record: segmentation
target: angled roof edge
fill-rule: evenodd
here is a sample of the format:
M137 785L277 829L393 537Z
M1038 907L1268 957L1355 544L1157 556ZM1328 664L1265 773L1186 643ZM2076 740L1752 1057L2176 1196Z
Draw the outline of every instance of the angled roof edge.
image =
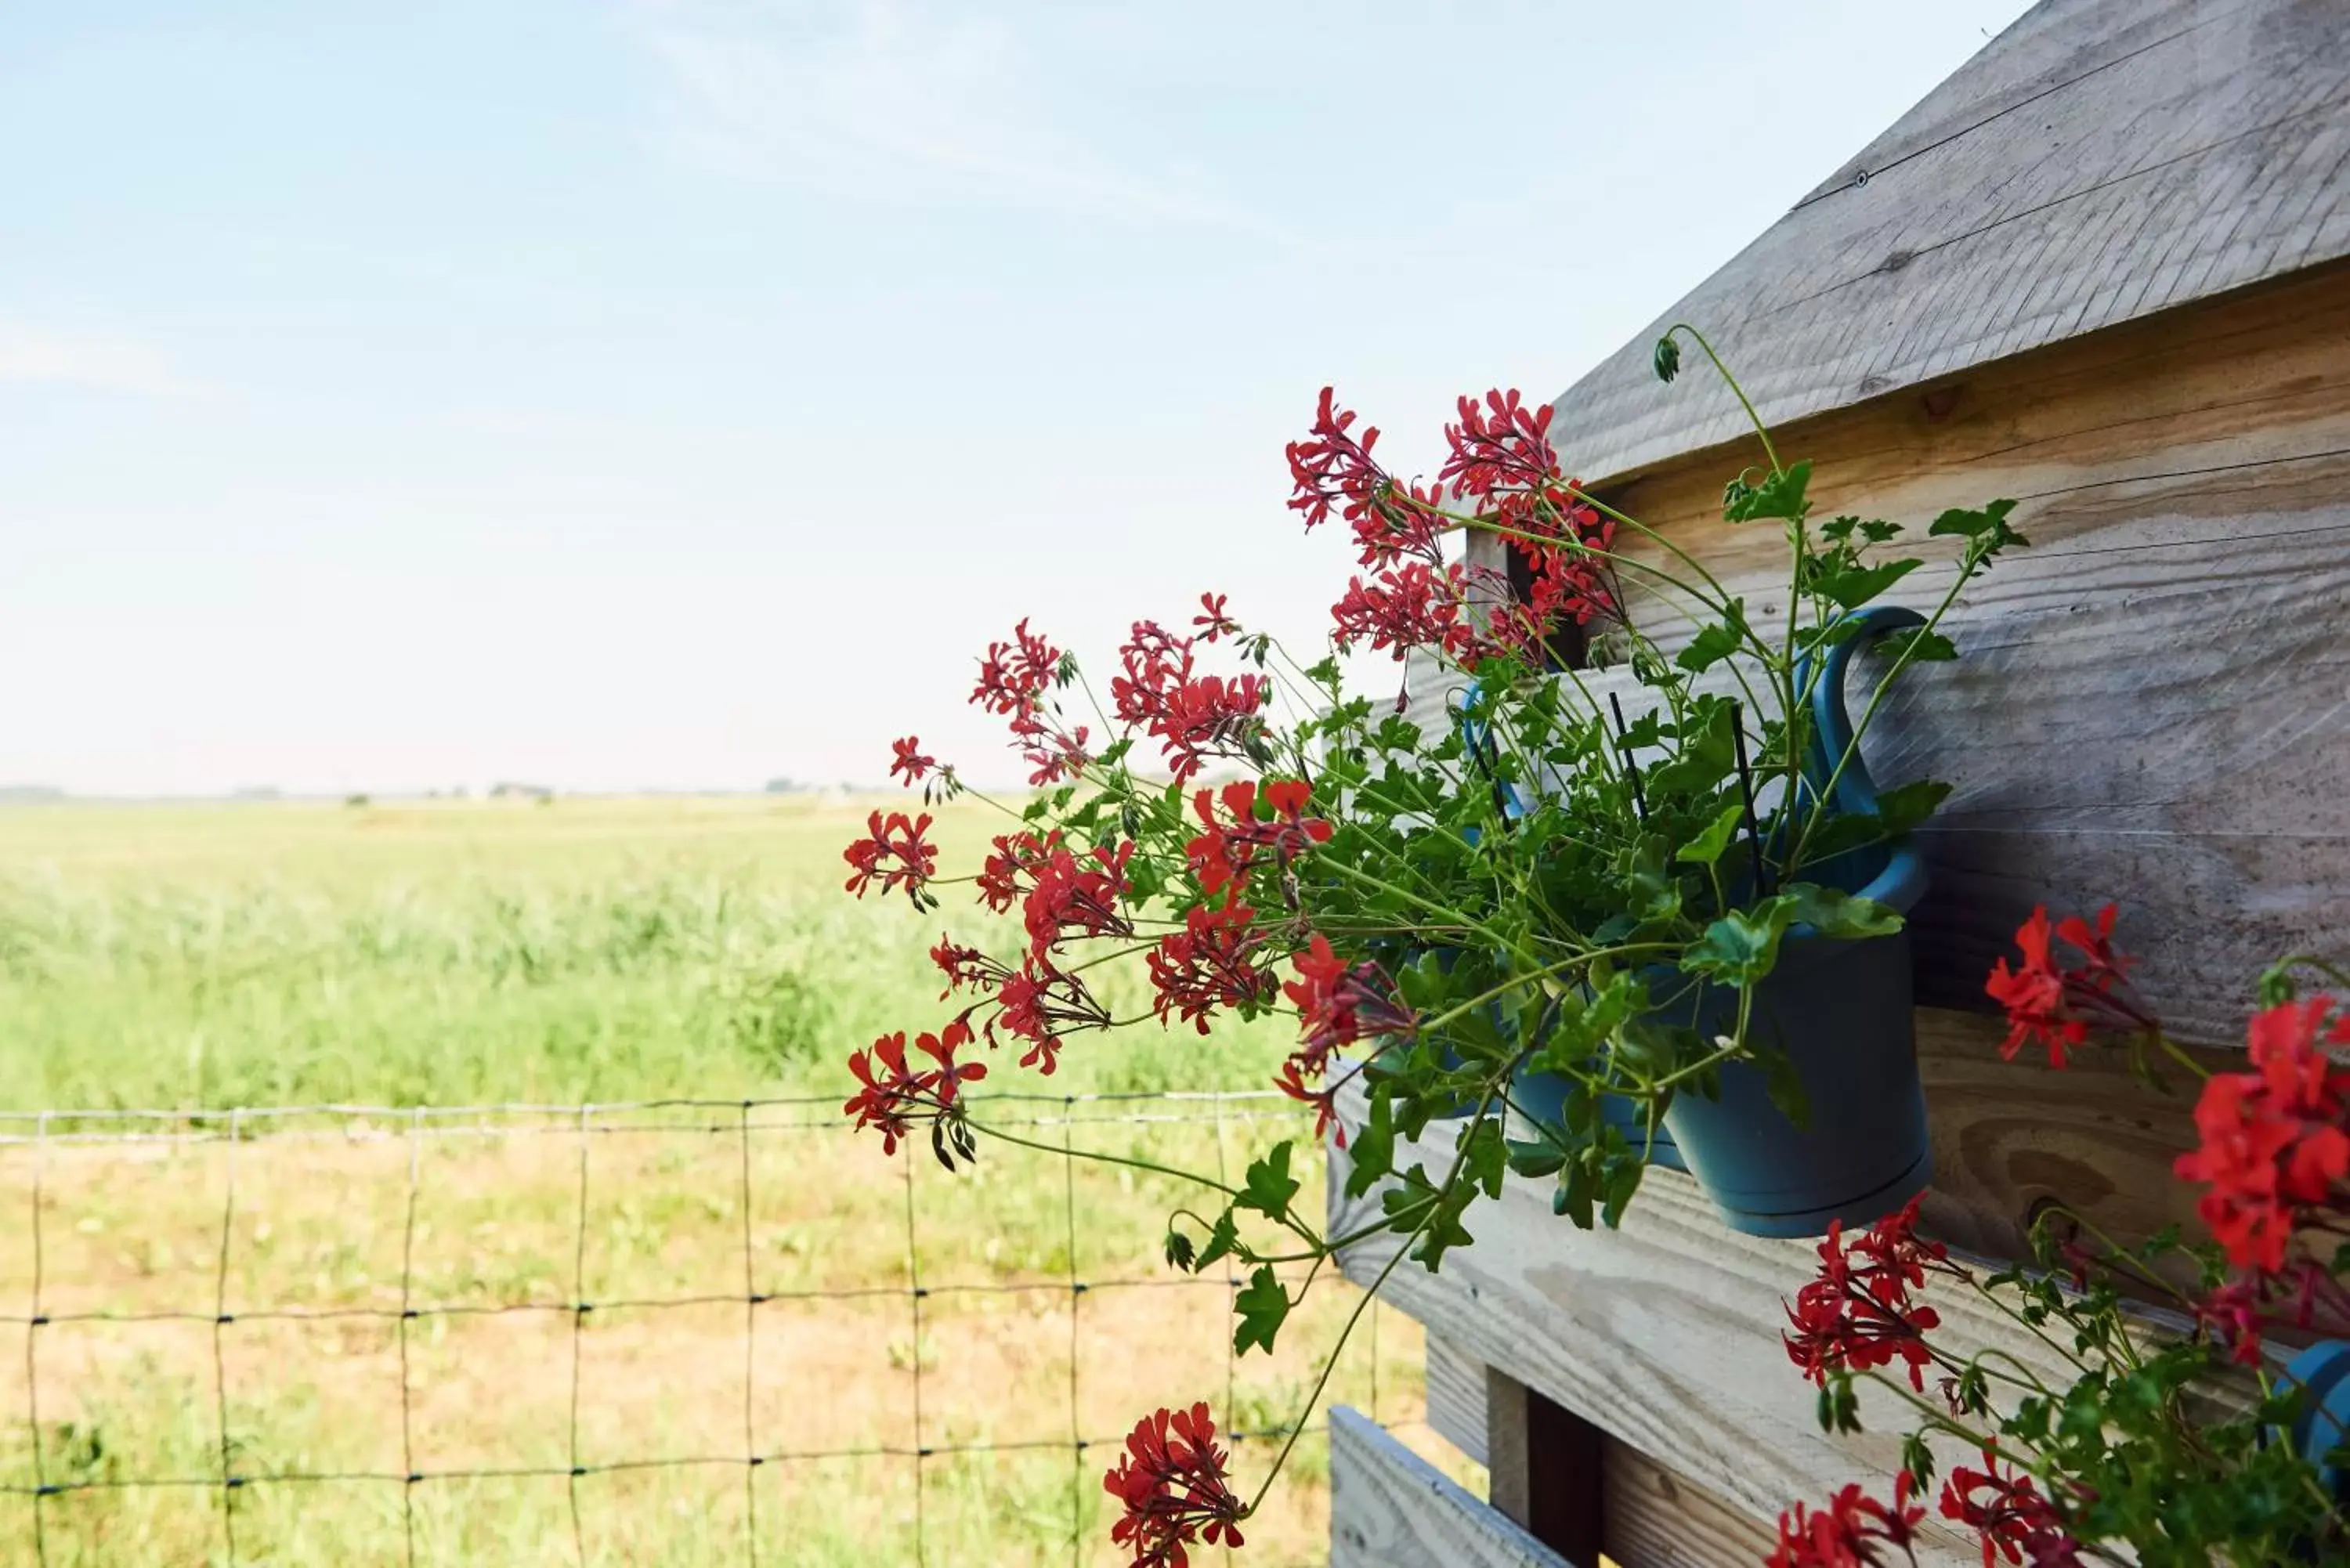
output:
M1687 321L1707 334L1769 424L1783 423L2350 254L2350 7L2334 0L2164 0L2139 5L2043 0L1710 278L1554 401L1552 433L1569 468L1599 483L1740 436L1748 427L1734 400L1694 354L1669 387L1652 375L1653 341L1669 324Z

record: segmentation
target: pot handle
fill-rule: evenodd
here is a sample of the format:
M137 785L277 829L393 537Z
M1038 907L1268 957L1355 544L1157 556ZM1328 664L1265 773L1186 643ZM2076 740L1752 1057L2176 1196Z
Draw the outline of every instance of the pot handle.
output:
M1844 684L1850 659L1860 649L1888 632L1928 625L1926 617L1903 606L1881 605L1849 613L1844 620L1856 624L1859 629L1827 649L1816 685L1811 680L1814 653L1808 651L1798 660L1794 676L1797 691L1811 686L1813 720L1805 769L1814 789L1824 789L1834 776L1834 805L1838 810L1854 815L1874 815L1877 809L1877 788L1861 754L1853 747L1854 727L1846 709ZM1839 776L1835 767L1849 749L1851 753Z
M1496 776L1492 764L1492 748L1489 726L1468 712L1482 690L1479 682L1472 679L1457 693L1461 702L1450 708L1471 761L1492 788L1495 804L1506 822L1527 815L1526 803L1515 785L1504 784Z

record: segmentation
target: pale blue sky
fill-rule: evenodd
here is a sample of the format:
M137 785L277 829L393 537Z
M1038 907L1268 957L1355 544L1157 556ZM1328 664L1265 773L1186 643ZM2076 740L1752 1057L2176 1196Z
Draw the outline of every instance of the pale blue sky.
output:
M0 778L99 792L399 789L515 777L583 789L879 778L901 732L984 777L1012 770L992 727L962 706L974 653L1023 613L1100 665L1135 615L1179 618L1212 586L1250 622L1315 638L1350 562L1338 540L1297 535L1281 454L1326 380L1386 428L1403 466L1430 465L1453 394L1498 383L1551 396L1716 266L2023 9L2020 1L1633 5L892 4L871 0L207 5L47 1L0 9Z

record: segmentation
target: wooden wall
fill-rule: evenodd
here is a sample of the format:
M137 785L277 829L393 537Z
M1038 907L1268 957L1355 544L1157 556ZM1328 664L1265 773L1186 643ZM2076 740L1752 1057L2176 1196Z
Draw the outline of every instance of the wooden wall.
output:
M2144 956L2144 991L2178 1028L2229 1061L2259 968L2288 949L2345 952L2350 934L2350 268L2334 265L1807 419L1774 433L1785 457L1814 459L1818 510L1887 516L1920 531L1941 508L2012 495L2033 548L2001 561L1950 621L1961 660L1922 670L1882 718L1868 752L1881 781L1937 775L1958 787L1923 844L1936 880L1917 914L1920 1051L1938 1164L1929 1219L1941 1236L1981 1255L2017 1255L2031 1219L2052 1200L2075 1208L2120 1238L2193 1216L2169 1161L2192 1137L2187 1103L2146 1091L2111 1056L2090 1053L2062 1077L2032 1062L2002 1063L1981 981L2035 901L2064 912L2119 902L2122 944ZM1810 1394L1779 1348L1780 1304L1811 1272L1810 1246L1731 1235L1687 1179L1658 1174L1619 1233L1584 1234L1551 1216L1540 1184L1519 1183L1469 1221L1480 1240L1433 1277L1407 1263L1387 1291L1461 1360L1555 1401L1606 1434L1600 1474L1627 1521L1615 1534L1644 1563L1751 1562L1754 1529L1786 1504L1892 1467L1891 1438L1826 1439L1812 1423ZM1738 441L1616 479L1613 495L1706 561L1763 623L1785 612L1779 534L1720 522L1721 484L1759 452ZM1902 586L1901 600L1927 607L1950 580L1947 554ZM2002 1343L2001 1324L1951 1314L1954 1332ZM1669 643L1679 634L1669 607L1647 603L1642 620ZM1365 1283L1384 1258L1367 1247L1346 1264ZM1455 1376L1440 1365L1432 1400L1440 1415ZM1674 1538L1668 1492L1691 1522ZM1334 1196L1334 1227L1362 1212Z
M1942 508L2010 496L2033 547L2002 560L1970 590L1950 624L1962 659L1914 672L1875 731L1868 754L1880 781L1939 776L1958 786L1924 840L1935 883L1917 915L1921 1001L1981 1010L1982 977L2036 902L2063 913L2119 902L2123 946L2144 956L2143 990L2182 1033L2216 1043L2239 1039L2251 981L2277 954L2339 943L2350 928L2350 268L2338 265L2002 361L1795 423L1773 433L1784 459L1813 459L1818 515L1856 511L1922 530ZM1719 518L1722 483L1761 456L1752 439L1690 455L1607 485L1620 506L1699 556L1765 626L1784 614L1783 544L1774 524L1732 528ZM1950 584L1947 549L1893 597L1928 609ZM1635 615L1668 644L1677 639L1674 607L1643 597Z

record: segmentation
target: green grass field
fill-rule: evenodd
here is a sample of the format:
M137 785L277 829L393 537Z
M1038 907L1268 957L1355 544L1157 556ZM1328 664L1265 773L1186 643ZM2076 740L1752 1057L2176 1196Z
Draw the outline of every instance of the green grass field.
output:
M232 1140L213 1116L203 1142L0 1145L0 1211L39 1217L0 1226L0 1334L13 1338L36 1307L55 1320L0 1356L0 1486L77 1485L43 1504L0 1493L0 1563L740 1563L754 1506L761 1563L960 1563L1110 1562L1097 1447L1074 1466L1067 1438L1111 1439L1156 1404L1209 1397L1229 1423L1262 1432L1291 1419L1349 1302L1327 1288L1285 1331L1282 1354L1228 1367L1224 1287L1171 1282L1156 1244L1175 1183L996 1145L962 1176L882 1155L822 1103L733 1115L610 1111L592 1120L506 1111L460 1135L399 1114L333 1112ZM0 811L0 1110L530 1104L837 1096L847 1052L886 1029L931 1026L945 1014L926 951L943 929L975 939L990 922L951 897L945 919L846 897L839 857L865 807L785 798L376 805L47 806ZM1145 1029L1074 1043L1050 1081L996 1058L985 1089L1073 1094L1262 1088L1285 1046L1286 1026L1275 1019L1208 1037ZM1306 1121L1282 1102L1226 1106L1224 1123L1097 1120L1034 1137L1229 1169ZM1320 1562L1326 1463L1315 1438L1251 1534L1250 1563ZM1419 1413L1417 1332L1382 1314L1383 1338L1348 1350L1336 1396L1407 1422ZM224 1419L236 1474L351 1472L380 1480L255 1482L224 1515L218 1486L122 1487L124 1480L218 1476ZM928 1458L875 1458L795 1460L746 1469L741 1455L997 1444L1003 1450ZM944 814L943 870L966 871L990 827L983 806ZM562 1475L401 1482L404 1473L569 1468L576 1428L588 1478ZM1212 1116L1205 1103L1080 1105L1081 1116ZM1241 1445L1237 1471L1252 1482L1271 1458L1263 1440ZM51 1118L52 1135L120 1126ZM707 1465L608 1469L685 1456ZM906 1288L926 1287L919 1334ZM1064 1116L1049 1102L995 1113Z

